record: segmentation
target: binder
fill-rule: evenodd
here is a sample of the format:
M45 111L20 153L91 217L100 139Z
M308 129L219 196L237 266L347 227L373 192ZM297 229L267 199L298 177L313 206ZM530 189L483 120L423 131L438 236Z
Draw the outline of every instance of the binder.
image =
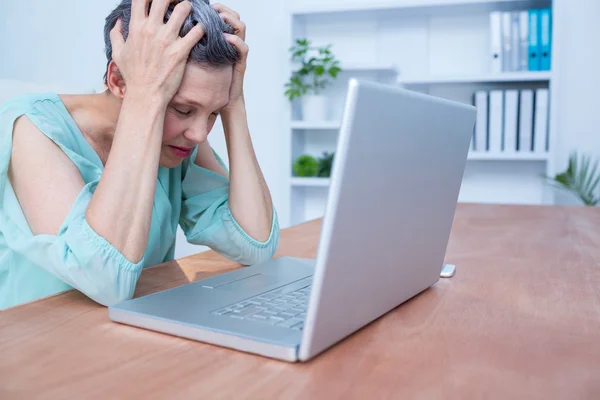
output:
M488 150L488 93L485 91L477 91L474 95L474 104L477 109L475 131L475 151L480 152L484 152Z
M533 129L534 107L534 95L533 90L521 90L520 95L519 108L520 106L519 115L518 146L519 152L531 152L533 149Z
M548 89L537 89L535 95L535 107L534 130L534 152L539 153L545 153L548 148L548 125L549 103L549 94Z
M504 94L504 136L503 151L507 153L512 153L516 152L517 146L518 115L518 90L506 90Z
M519 13L519 25L520 47L519 55L520 59L519 68L520 71L529 71L529 60L528 62L529 54L529 15L528 11L523 11Z
M548 7L547 9L540 9L540 39L539 43L540 49L540 70L549 71L551 68L551 42L552 36L551 32L552 26L551 15L551 11Z
M520 40L519 21L520 17L519 12L513 12L510 14L511 20L511 71L520 71Z
M489 92L489 128L488 147L490 152L499 153L502 151L503 145L503 106L504 94L502 90L493 90Z
M491 62L491 73L498 73L502 72L503 68L502 53L503 55L502 40L502 25L501 12L490 12L490 40Z
M503 51L502 58L503 68L503 72L507 72L511 71L512 65L512 40L511 36L512 28L512 21L510 12L502 12L502 45Z
M539 10L535 9L529 11L529 60L528 65L530 71L538 71L541 69L540 56L539 52L540 52L538 36L539 34Z

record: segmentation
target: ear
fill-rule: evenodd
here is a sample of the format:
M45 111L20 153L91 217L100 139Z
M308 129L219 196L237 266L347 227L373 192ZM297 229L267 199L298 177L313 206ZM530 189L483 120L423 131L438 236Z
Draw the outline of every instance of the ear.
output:
M107 75L107 85L112 94L121 100L124 98L126 91L126 85L124 80L114 60L111 60L108 66Z

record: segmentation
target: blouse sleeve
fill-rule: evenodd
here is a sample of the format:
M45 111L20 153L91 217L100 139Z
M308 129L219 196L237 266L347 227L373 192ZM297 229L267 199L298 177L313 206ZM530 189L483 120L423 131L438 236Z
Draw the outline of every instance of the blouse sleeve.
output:
M36 265L48 271L69 285L85 294L93 300L106 306L113 305L132 298L136 284L141 272L144 260L134 265L106 240L97 234L87 222L85 218L86 211L98 181L85 185L72 206L57 235L33 235L29 228L21 211L13 203L17 200L6 194L8 189L4 187L3 199L0 203L0 224L8 247Z
M224 256L243 265L250 265L262 262L272 258L278 246L280 234L277 214L274 207L271 219L271 230L268 239L263 242L256 240L248 235L235 219L229 207L229 181L226 177L201 167L190 161L185 169L182 184L183 199L180 220L180 225L190 243L207 246ZM220 157L212 151L223 168L227 169ZM195 160L197 148L189 159Z

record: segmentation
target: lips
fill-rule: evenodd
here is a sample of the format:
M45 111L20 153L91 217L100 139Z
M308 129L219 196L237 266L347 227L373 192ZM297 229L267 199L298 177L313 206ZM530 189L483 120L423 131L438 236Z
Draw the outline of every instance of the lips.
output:
M193 148L189 148L173 146L169 146L171 149L174 155L180 158L185 158L191 155Z

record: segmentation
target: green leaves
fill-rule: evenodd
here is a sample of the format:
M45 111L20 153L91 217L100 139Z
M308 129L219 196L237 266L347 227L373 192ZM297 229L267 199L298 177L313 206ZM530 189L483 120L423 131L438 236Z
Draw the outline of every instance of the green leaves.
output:
M323 48L320 48L319 51L320 55L326 55L328 56L332 54L331 51L332 44L327 46Z
M299 51L295 51L293 55L294 58L300 57L304 55L305 53L306 55L306 51L302 50L297 50Z
M337 75L341 72L341 68L340 68L336 66L334 67L332 67L329 71L330 76L333 78L337 78Z
M322 65L316 65L314 69L314 73L318 76L322 76L325 72L325 67Z
M291 101L304 95L311 91L317 94L336 78L342 70L339 65L339 61L336 60L331 50L332 45L321 47L313 47L308 39L298 39L295 43L289 50L292 56L292 61L297 62L301 64L301 68L293 73L289 80L285 85L286 90L285 95Z
M599 160L592 161L591 157L583 154L580 158L576 153L572 153L569 160L569 164L567 170L550 179L558 186L573 193L587 206L595 206L600 204L600 181Z
M319 163L317 159L310 155L304 154L306 155L302 155L295 160L293 167L293 172L295 176L300 177L312 177L318 174L319 168Z
M308 154L303 154L296 159L293 164L293 175L299 177L318 177L327 178L331 176L332 167L334 158L334 153L324 152L322 157L316 158Z
M318 159L319 164L319 168L318 175L320 177L327 178L331 176L332 168L334 157L334 153L332 153L324 152L322 157Z
M285 94L287 97L292 99L297 97L298 98L305 94L306 94L307 88L303 84L299 76L293 76L288 83L285 84L286 90Z

